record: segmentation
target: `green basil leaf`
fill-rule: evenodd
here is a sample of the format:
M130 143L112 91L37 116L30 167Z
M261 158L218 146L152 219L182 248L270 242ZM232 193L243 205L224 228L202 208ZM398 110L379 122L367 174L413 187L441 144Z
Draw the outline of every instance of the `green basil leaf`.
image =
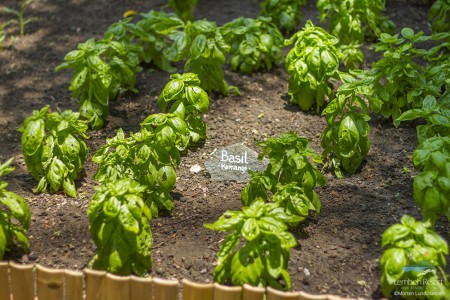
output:
M33 192L36 193L45 192L47 190L48 184L47 178L45 176L40 179L37 187L33 189Z
M220 266L225 260L225 259L233 254L233 250L238 246L240 239L240 235L238 234L231 234L226 236L220 247L220 248L217 253L218 263Z
M173 167L171 166L160 166L157 170L157 181L160 186L164 189L167 190L171 190L174 188L176 181L176 173Z
M207 94L204 90L197 86L188 86L190 87L186 87L186 95L187 99L191 105L192 105L198 110L203 113L205 113L208 111L209 103L209 99Z
M6 252L7 240L5 231L5 227L0 223L0 259L3 259L4 253Z
M178 100L172 105L169 111L169 113L174 115L182 119L185 119L186 111L185 107L182 101L180 100Z
M191 55L191 59L197 59L204 53L206 45L207 40L205 36L202 34L200 34L196 36L192 43L190 51Z
M270 276L274 278L278 278L280 276L286 262L284 257L283 254L282 248L281 248L279 243L272 243L270 244L269 245L268 254L266 260L267 268Z
M448 253L448 246L446 241L436 233L432 231L429 231L423 235L423 240L424 244L435 249L440 252L447 255Z
M162 93L164 101L167 102L178 99L180 98L185 87L183 80L179 79L173 79L164 88ZM160 107L163 111L165 110Z
M16 239L18 243L23 249L26 253L28 253L30 248L29 242L26 235L25 230L19 227L14 225L13 227L12 225L12 232ZM0 243L1 244L1 240Z
M121 204L119 200L115 197L114 196L109 198L105 201L103 211L107 217L108 216L110 218L114 218L118 215L121 208Z
M28 205L23 198L13 192L5 191L3 193L4 198L0 200L0 204L1 203L9 207L11 214L15 219L21 223L24 229L28 229L30 225L30 210ZM8 203L5 203L10 201L16 203L14 204L6 204ZM16 204L21 208L19 209L15 208Z
M354 153L355 149L355 145L359 144L359 133L355 123L351 117L347 115L341 122L339 129L339 153L344 157L350 158Z
M261 258L258 253L254 244L248 244L242 248L237 252L233 256L231 262L231 276L232 284L238 286L245 284L249 284L255 286L259 284L264 268Z
M211 223L205 224L204 223L204 227L211 230L227 232L233 230L237 228L242 224L243 220L242 216L236 212L234 213L236 213L233 217L227 218L223 215L214 223L210 224ZM226 211L229 212L231 211Z
M79 50L73 50L66 54L66 56L64 58L65 61L76 60L81 58L84 54L84 52Z
M135 234L139 234L139 225L138 221L134 218L133 214L129 211L128 207L124 204L123 203L120 207L120 211L118 213L118 217L120 222L124 228L126 230Z
M441 196L439 191L437 187L430 187L426 189L423 205L423 216L424 220L429 220L433 223L436 221L439 216L444 210L441 203Z
M406 38L411 39L414 35L414 31L410 28L403 28L401 31L402 36Z
M71 82L71 84L69 88L69 90L73 91L80 90L85 83L87 79L88 74L88 70L87 67L84 67L81 71L75 74Z
M112 273L118 273L122 269L123 265L122 259L118 250L114 250L109 256L108 262L109 268L108 266L108 271Z
M159 207L164 209L171 213L173 211L174 207L173 203L173 199L169 193L165 191L161 192L159 192L158 191L157 196L155 199Z
M390 226L383 234L382 237L382 247L386 246L388 244L395 244L397 241L402 239L408 236L411 232L409 228L403 225L397 224Z
M37 152L40 147L44 139L45 135L45 127L43 119L36 119L38 120L33 120L28 123L22 135L21 140L22 146L25 154L30 156Z
M270 216L266 216L259 219L258 222L259 227L262 228L267 231L272 232L276 232L283 231L287 229L287 225L282 221Z
M75 184L71 178L67 177L63 179L63 188L65 192L67 195L75 198L76 196L76 189Z
M68 170L66 166L62 161L55 157L52 160L47 173L47 179L53 191L58 191L63 183L63 179L67 176Z
M5 191L0 199L0 203L5 206L8 207L11 212L12 216L16 217L15 218L23 216L25 213L21 204L21 198L12 193L8 192Z
M170 153L165 150L167 149L163 149L156 147L150 151L155 161L161 164L166 165L171 165L172 162Z
M393 248L389 248L391 249L386 250L383 255L380 261L382 271L396 278L400 278L403 273L403 267L407 265L407 259L405 253L403 249Z
M249 218L244 221L242 229L242 234L244 238L248 241L251 241L257 238L260 232L258 223L256 219L252 218Z
M14 160L14 158L9 158L5 163L1 164L0 165L0 177L4 176L12 172L15 168L13 167L9 167L9 166Z
M437 181L439 186L444 192L449 193L450 193L450 178L440 176ZM448 168L448 165L447 166Z
M286 231L280 231L282 232L277 232L277 238L281 241L282 247L286 248L284 249L289 249L297 246L297 241L293 235L290 232Z

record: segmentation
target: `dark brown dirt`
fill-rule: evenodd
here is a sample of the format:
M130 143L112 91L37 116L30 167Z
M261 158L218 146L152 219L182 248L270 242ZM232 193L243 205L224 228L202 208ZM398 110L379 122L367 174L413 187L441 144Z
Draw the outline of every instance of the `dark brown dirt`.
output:
M86 211L95 183L92 178L97 166L88 159L82 178L78 182L78 200L59 194L32 194L31 189L38 184L26 171L20 144L20 133L16 130L32 111L49 103L53 109L77 109L68 89L71 76L70 72L53 73L53 69L61 63L66 53L76 48L77 43L92 37L99 38L110 24L120 19L124 12L129 9L144 11L163 8L165 1L95 0L35 0L27 12L27 16L40 17L39 22L28 24L25 37L16 36L13 47L6 47L0 54L0 161L15 156L16 171L6 177L10 189L28 199L32 214L32 224L28 233L31 246L30 254L13 253L5 258L24 263L36 263L57 268L84 269L95 252L95 245L90 241ZM289 269L293 279L293 290L301 290L313 293L330 293L346 296L380 297L378 260L381 254L380 237L383 231L406 213L420 218L420 211L414 204L412 197L412 178L414 174L411 158L416 142L414 126L406 124L399 128L375 116L371 122L371 149L360 171L356 175L339 180L328 174L328 184L318 190L323 209L318 220L294 230L300 246L292 251ZM154 240L154 266L151 276L166 278L187 278L200 282L212 282L215 263L215 254L224 235L206 230L202 224L213 222L227 209L240 209L240 193L244 185L232 182L212 182L205 173L191 174L188 169L195 164L203 164L214 149L242 141L254 149L256 141L291 130L308 137L316 150L320 152L320 135L325 127L325 120L318 115L304 113L286 101L288 76L281 65L270 72L245 76L226 71L227 80L241 89L242 97L226 97L212 96L210 110L206 117L209 139L203 144L187 152L177 173L178 179L174 193L176 209L172 216L164 216L152 221ZM87 141L92 156L108 136L112 137L120 126L126 131L137 131L141 120L157 110L156 98L169 77L167 73L145 70L139 74L137 84L138 94L128 94L111 103L110 119L105 129L89 133L91 138ZM255 17L259 11L259 0L231 0L223 1L201 0L195 16L223 23L239 16ZM420 1L389 1L387 12L400 28L405 26L428 31L426 17L427 7ZM311 19L318 24L318 16L313 0L304 9L304 20ZM367 67L377 57L365 44ZM18 1L2 0L2 4L16 8ZM448 238L444 226L439 225L438 230ZM7 20L7 16L0 14L0 22Z

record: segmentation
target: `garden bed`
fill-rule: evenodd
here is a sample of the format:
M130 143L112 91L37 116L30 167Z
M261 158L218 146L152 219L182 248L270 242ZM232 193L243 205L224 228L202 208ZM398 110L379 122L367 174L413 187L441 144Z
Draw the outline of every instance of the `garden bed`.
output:
M38 184L26 170L20 144L20 133L16 131L31 112L48 104L54 109L77 109L68 89L71 72L54 73L53 69L62 62L65 54L75 48L76 44L92 37L100 37L110 24L120 19L125 11L131 9L144 12L164 7L165 1L81 1L35 0L27 13L41 20L26 27L26 37L16 37L13 49L7 48L0 52L1 69L0 78L0 162L14 155L16 171L5 178L11 190L28 199L32 216L32 223L28 232L31 250L26 256L15 252L4 258L26 264L36 263L55 268L84 269L96 251L89 235L86 211L95 183L92 179L97 167L89 158L78 184L78 200L59 194L33 194L30 190ZM380 236L387 227L398 222L404 213L420 219L420 211L414 204L412 197L412 178L414 171L411 161L411 155L416 146L416 126L405 124L396 129L392 124L373 115L370 136L371 148L360 171L356 175L338 180L330 173L326 174L329 183L317 190L322 203L322 210L318 219L311 219L293 232L300 244L292 252L289 266L293 290L349 296L380 297L379 284L380 273L378 260L381 255ZM177 171L177 183L174 191L175 209L173 216L165 215L152 221L154 243L152 276L163 278L189 279L198 282L212 282L216 252L224 235L204 229L203 224L215 222L225 210L241 208L240 194L244 183L211 181L205 170L195 174L189 171L191 166L197 164L202 166L214 150L231 144L242 143L256 150L255 142L288 131L293 131L308 138L316 151L320 152L320 136L326 125L324 118L317 114L307 114L288 102L287 91L288 76L282 65L267 73L259 73L249 76L226 71L226 81L239 87L243 96L211 96L209 113L203 117L208 126L208 140L184 153L181 165ZM112 102L107 125L103 130L89 132L87 142L91 156L104 142L106 138L114 136L118 128L123 128L125 132L139 130L139 122L158 110L156 100L170 74L145 68L138 76L137 84L138 94L126 94ZM206 18L222 24L238 16L255 17L259 11L259 1L251 0L208 1L202 0L195 14L197 18ZM405 26L428 32L426 17L428 6L422 5L422 1L388 1L386 14L401 28ZM311 19L318 25L318 14L313 0L304 8L304 20ZM366 66L378 57L365 46ZM1 3L14 7L17 1L7 0ZM438 223L437 232L445 233L445 228Z

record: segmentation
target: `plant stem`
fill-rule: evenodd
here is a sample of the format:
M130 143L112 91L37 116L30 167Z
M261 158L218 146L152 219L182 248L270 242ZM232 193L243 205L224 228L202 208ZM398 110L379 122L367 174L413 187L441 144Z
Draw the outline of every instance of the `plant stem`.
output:
M20 29L20 35L23 36L24 34L24 27L23 16L22 14L18 14L19 23Z

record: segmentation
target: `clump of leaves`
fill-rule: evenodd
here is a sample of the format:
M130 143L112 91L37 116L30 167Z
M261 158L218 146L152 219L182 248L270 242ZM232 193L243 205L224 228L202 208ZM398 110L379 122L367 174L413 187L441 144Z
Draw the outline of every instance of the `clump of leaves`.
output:
M290 75L289 84L289 94L291 98L291 103L297 103L303 111L309 111L315 102L317 111L325 104L326 97L333 98L333 91L330 85L329 80L338 76L338 70L341 54L336 47L338 40L323 29L314 25L309 19L304 28L293 35L285 44L289 45L295 42L294 46L289 52L286 58L285 64L287 70Z
M284 185L294 182L298 186L309 189L313 189L326 183L326 179L312 162L317 163L322 163L321 158L310 146L307 138L298 136L295 132L282 133L279 137L273 138L269 138L265 141L258 142L257 145L262 151L257 158L261 159L267 155L269 163L265 173L273 182L269 185L276 187L277 183ZM243 203L249 203L245 199Z
M105 183L124 178L130 178L136 181L141 185L146 187L146 203L150 208L153 217L158 217L158 209L164 209L170 212L173 210L173 199L169 192L175 187L176 177L175 167L180 163L180 154L172 138L177 139L177 143L183 142L185 145L189 139L189 133L186 124L182 122L181 127L177 127L181 119L173 116L162 119L160 126L153 130L142 130L126 138L121 128L115 137L106 140L106 144L99 149L92 160L100 165L94 178L100 182Z
M138 14L141 18L136 24L131 22L133 18L127 18L111 25L104 34L105 38L112 38L125 44L131 49L135 48L134 52L137 52L140 60L148 64L153 64L162 70L170 72L177 70L172 66L170 61L164 53L172 51L177 52L177 50L172 48L179 46L173 44L170 36L179 34L178 28L184 28L184 22L172 13L167 13L160 11L152 11L145 13Z
M258 144L263 150L258 159L268 156L269 162L267 169L263 172L252 172L250 181L241 194L243 207L241 211L227 211L213 224L204 224L207 229L226 232L232 231L225 239L217 255L218 264L214 272L215 280L221 284L228 283L235 285L248 284L262 286L269 285L278 289L288 289L291 285L291 280L287 269L290 253L290 248L295 247L297 243L292 234L287 231L289 226L295 226L307 218L310 210L320 213L320 201L313 188L325 183L325 178L310 161L321 162L320 156L310 148L307 139L290 132L282 134L277 138L271 138ZM242 236L246 244L238 248Z
M320 214L320 200L314 190L315 187L325 184L326 180L313 163L322 163L320 156L310 147L307 138L301 137L292 132L282 134L276 138L270 138L265 141L258 142L257 144L262 150L258 158L261 159L268 155L269 163L264 172L253 172L249 183L244 189L241 195L242 204L247 206L257 199L261 198L269 202L277 202L290 215L295 215L298 219L297 224L288 224L293 226L297 225L299 221L306 219L310 210Z
M225 41L219 29L215 23L205 20L201 20L186 24L185 30L187 41L187 46L190 47L185 65L185 70L197 74L201 82L200 87L209 93L215 91L227 96L230 89L234 89L237 94L237 89L233 87L229 87L225 81L222 66L225 62L226 54L230 51L230 47ZM181 34L177 39L185 39Z
M76 197L76 190L74 181L77 177L81 170L84 162L88 155L88 149L82 138L88 138L85 134L87 127L86 121L80 120L80 114L67 110L61 113L56 112L48 113L49 106L46 106L39 111L35 110L32 115L25 119L23 125L19 130L22 134L21 142L26 165L28 170L39 183L33 192L45 192L49 186L51 191L56 192L62 189L68 195L72 197Z
M423 99L427 95L439 96L441 90L430 82L425 75L425 68L414 61L417 59L422 58L428 54L426 50L416 48L416 44L429 40L430 36L424 36L422 31L415 34L413 30L409 28L404 28L401 32L401 37L397 34L392 36L386 33L381 34L380 41L374 46L375 52L383 51L383 58L374 63L371 70L366 75L372 78L374 94L370 98L371 107L373 111L379 113L387 118L391 116L394 121L394 125L398 126L399 122L397 119L404 111L421 107Z
M339 43L338 46L339 51L342 53L342 60L346 69L351 70L356 69L362 65L364 61L364 56L361 50L361 48L362 44L356 43L345 44Z
M323 23L327 18L329 19L328 30L331 34L339 39L338 48L342 52L344 63L347 69L354 69L363 63L364 57L361 48L364 38L364 34L360 17L360 12L355 4L366 1L347 1L325 0L317 1L317 6L320 12L320 18Z
M89 126L93 129L99 129L103 126L109 111L109 100L115 98L119 92L124 92L128 90L135 92L134 86L136 78L136 73L140 70L138 53L134 52L134 48L128 48L126 43L121 43L113 40L113 36L99 41L92 39L78 45L78 50L71 51L64 58L65 62L55 68L55 72L65 69L73 69L74 71L70 87L68 88L73 92L73 97L79 100L79 110L82 117L88 120Z
M431 23L433 33L448 32L450 31L450 0L436 0L431 7L428 13L428 17Z
M331 158L331 163L337 177L343 177L343 171L351 174L355 173L364 158L367 154L370 147L368 122L370 119L366 101L372 92L370 88L370 79L359 79L351 74L341 73L340 77L343 83L339 88L335 99L329 103L322 113L326 117L327 127L322 134L321 140L321 144L323 148L322 158Z
M364 34L357 5L359 2L350 1L346 0L342 1L332 0L319 0L317 3L317 7L320 13L320 21L323 22L329 19L328 28L330 33L340 39L344 39L346 41L339 41L345 44L349 44L352 42L363 42Z
M199 88L198 78L195 74L190 73L182 75L176 74L171 76L172 79L163 90L158 101L160 108L164 111L170 106L169 112L150 115L141 123L142 129L126 138L121 128L115 137L108 139L105 145L101 147L93 157L93 161L99 163L99 168L94 178L102 183L128 177L147 187L146 194L146 203L150 208L153 216L157 217L159 209L164 209L170 212L174 209L173 200L170 191L174 188L176 180L175 168L180 164L180 152L186 148L190 140L197 141L201 138L206 136L206 126L198 113L207 112L209 102L206 92Z
M24 18L24 14L26 9L33 1L34 0L26 0L24 1L23 1L18 10L11 8L7 7L3 7L2 10L4 12L13 15L17 17L17 20L11 20L12 23L14 23L18 24L19 28L20 35L23 36L25 33L25 25L29 24L29 23L37 21L39 19L35 17L29 18Z
M281 33L276 26L271 23L271 19L262 17L255 19L241 17L223 25L220 29L226 41L231 47L229 60L231 65L232 70L238 70L243 73L249 74L257 71L263 68L270 71L274 63L281 63L283 56L282 49L284 45L284 39Z
M444 269L446 262L445 257L448 253L448 246L445 240L432 230L432 225L428 222L417 222L410 216L404 215L401 220L401 224L395 224L390 227L383 233L382 240L382 247L388 246L380 260L380 266L382 274L381 281L381 288L383 293L386 297L390 297L395 292L402 292L407 296L409 291L413 295L426 295L426 299L448 299L450 296L450 291L446 275ZM416 296L407 298L416 299Z
M116 136L107 140L105 145L100 148L92 159L100 165L94 178L102 184L94 196L88 211L91 234L99 251L90 263L93 268L105 270L122 275L134 274L142 276L151 268L151 232L147 221L158 216L159 208L172 212L174 206L171 194L176 182L175 168L180 164L180 151L186 149L190 140L197 141L206 135L206 126L199 115L207 111L209 103L207 94L198 86L200 82L194 73L172 75L171 80L164 88L158 100L158 104L163 112L169 109L168 113L162 113L151 115L142 122L140 131L126 138L123 130L119 129Z
M419 118L426 120L427 124L421 124L416 127L418 140L418 144L421 144L429 138L437 136L450 136L450 99L449 95L445 94L437 101L434 97L429 95L424 98L422 107L420 108L409 110L403 113L396 121L407 121Z
M426 58L428 62L426 76L442 93L442 101L446 101L447 105L450 103L449 94L450 96L450 31L446 32L432 34L431 39L437 44L429 49Z
M301 6L304 6L306 4L306 0L264 0L261 4L261 11L260 15L266 17L270 17L274 23L280 28L288 32L294 30L300 23L302 19L302 15Z
M418 146L413 154L413 163L416 169L421 172L414 179L414 200L423 208L423 218L434 224L442 213L450 219L449 209L450 205L450 102L450 97L447 90L438 101L432 96L425 97L422 108L407 111L401 115L398 121L405 121L420 118L425 119L428 123L417 126Z
M3 181L0 181L0 261L6 252L11 251L15 241L22 247L25 252L29 252L29 244L26 233L30 225L30 211L28 205L23 198L15 193L6 190L7 183ZM0 177L9 174L15 169L9 165L13 162L13 158L0 165Z
M336 36L340 39L344 38L347 44L353 41L362 41L365 35L379 37L383 33L388 33L393 34L396 25L387 17L382 15L382 12L385 8L385 0L381 0L369 1L365 0L361 1L347 0L320 0L316 3L320 13L320 17L322 22L329 18L329 25L330 33Z
M413 187L414 189L414 199L423 209L423 216L424 220L429 220L433 225L441 214L444 214L450 221L450 136L443 137L437 136L426 140L415 149L413 156L413 163L416 169L421 171L414 179Z
M141 13L140 15L142 19L137 23L134 31L133 32L139 42L138 44L143 46L143 60L147 63L153 62L155 64L162 70L170 72L174 72L176 70L170 63L170 61L165 54L167 52L177 52L177 48L181 45L173 43L173 39L180 34L180 29L184 29L185 23L174 14L155 11L151 11L147 13Z
M385 0L376 0L374 1L366 0L364 1L354 1L361 6L359 6L359 12L361 13L364 31L368 36L373 38L378 37L383 33L393 33L396 27L396 26L388 17L383 15L382 13L385 9Z
M220 67L225 60L225 56L229 52L230 48L224 40L221 31L214 22L203 20L185 23L179 17L172 13L167 13L159 11L148 11L150 12L140 14L141 19L135 24L131 22L133 18L127 18L111 25L105 33L105 38L112 38L125 44L131 48L137 47L135 51L139 53L141 59L147 63L153 63L161 69L166 71L173 72L177 70L169 63L177 61L187 60L185 70L189 69L196 70L201 79L206 82L211 81L208 85L216 88L212 90L221 92L228 89L222 88L223 82L217 78L223 78L223 72ZM208 70L220 70L218 75L213 78L206 74ZM199 60L207 62L203 69ZM266 31L273 32L265 24ZM204 87L206 90L206 83ZM267 36L264 37L268 40Z
M152 217L150 210L145 204L142 193L148 188L128 178L124 178L116 181L112 180L104 185L96 188L96 192L90 202L88 210L89 224L89 228L91 236L97 247L97 253L89 264L91 268L103 270L120 275L128 275L132 273L141 276L145 276L152 266L151 252L152 250L152 236L149 223Z
M344 63L347 69L353 69L363 64L364 58L361 48L366 32L370 36L378 37L382 33L388 33L393 34L396 25L381 13L385 7L385 0L370 1L338 0L320 0L316 3L320 13L321 23L328 19L328 24L329 32L339 39L338 48L342 53Z
M169 5L175 12L179 17L186 21L192 21L194 18L192 12L193 8L197 6L198 4L198 0L169 0Z
M217 254L218 264L214 272L215 281L224 284L228 282L237 285L250 284L254 286L264 286L269 285L278 289L289 289L291 285L291 279L287 268L290 255L290 249L296 246L297 242L293 235L287 231L286 221L291 222L296 222L298 218L286 214L277 203L266 204L263 199L257 199L248 206L243 207L241 211L227 211L214 224L205 224L206 228L217 231L230 232L224 240ZM238 247L241 237L244 239L245 243L242 247Z
M168 82L164 88L158 99L158 106L164 113L170 103L170 108L168 113L176 115L185 121L190 133L191 141L196 142L206 138L206 125L200 115L200 113L206 113L209 106L209 99L207 94L200 86L200 81L197 75L192 73L187 73L183 74L175 74L171 75L171 81Z

